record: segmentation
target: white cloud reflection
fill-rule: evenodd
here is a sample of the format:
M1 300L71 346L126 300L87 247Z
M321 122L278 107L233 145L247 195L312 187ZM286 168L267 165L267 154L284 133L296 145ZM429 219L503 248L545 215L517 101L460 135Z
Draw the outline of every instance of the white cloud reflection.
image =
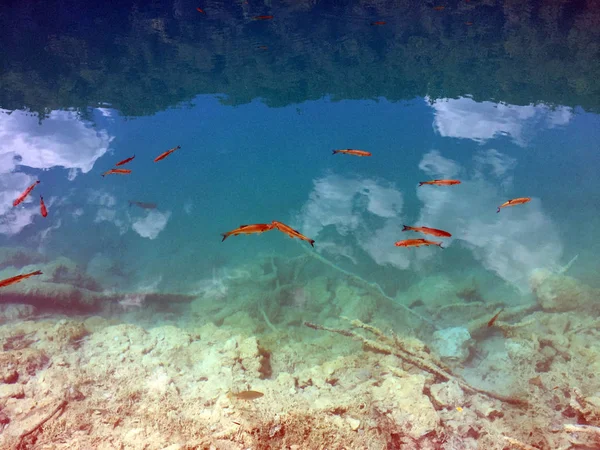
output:
M132 225L133 230L143 237L151 239L155 239L158 235L166 226L171 214L170 212L162 213L156 210L151 210L144 218L134 221Z
M414 225L432 227L447 230L453 234L452 238L444 240L447 247L458 242L467 247L484 267L520 289L527 290L527 277L533 269L558 265L562 252L562 246L556 227L542 210L540 200L535 198L527 206L504 209L497 215L496 207L509 198L499 192L501 187L509 188L516 161L493 148L475 153L469 167L465 167L435 151L431 151L424 155L418 166L426 178L449 178L460 177L462 184L448 188L432 186L415 187L416 194L422 205ZM394 185L371 179L346 178L338 175L328 175L314 181L314 187L298 218L303 233L327 244L316 249L332 256L344 256L355 262L360 260L351 249L361 248L376 264L389 265L402 269L418 266L438 254L439 249L422 248L417 251L400 251L392 244L403 237L402 224L403 195Z
M112 139L105 130L98 130L80 119L76 112L68 111L53 111L40 124L37 117L21 111L10 112L0 109L0 233L11 235L17 234L39 214L39 206L35 195L29 197L17 208L13 208L12 201L37 179L33 176L15 172L21 166L41 170L59 167L69 168L68 179L73 180L79 172L89 172L97 159L105 154Z
M435 187L425 186L417 189L417 194L423 205L418 222L421 225L450 230L453 234L452 240L456 239L466 244L485 267L519 288L527 289L527 276L534 269L558 264L562 253L562 246L556 227L548 217L543 213L540 200L535 198L525 207L505 209L498 215L495 208L508 199L498 193L497 184L507 186L515 161L495 150L479 153L474 159L477 168L474 177L451 189L440 189ZM429 164L420 166L428 176L443 178L455 175L455 170L447 171L448 167L453 167L457 164L443 157L439 152L433 151L423 156Z
M477 102L469 98L459 98L457 99L442 99L434 101L431 105L435 111L434 127L442 136L449 137L466 138L481 142L491 139L498 135L508 135L520 146L525 146L528 139L525 130L534 129L531 122L551 128L566 124L571 120L573 113L569 108L561 106L553 110L545 105L534 105L520 106L489 102L490 101Z
M357 261L347 241L353 238L353 244L360 246L377 264L391 264L400 268L407 268L409 264L406 253L393 252L393 244L396 240L398 228L401 224L400 214L403 207L403 195L394 185L373 179L353 179L331 174L314 181L313 191L309 195L309 199L304 206L299 220L304 234L315 238L328 227L335 229L336 233L325 238L327 245L318 247L318 251L324 251L335 256L343 256L353 261Z

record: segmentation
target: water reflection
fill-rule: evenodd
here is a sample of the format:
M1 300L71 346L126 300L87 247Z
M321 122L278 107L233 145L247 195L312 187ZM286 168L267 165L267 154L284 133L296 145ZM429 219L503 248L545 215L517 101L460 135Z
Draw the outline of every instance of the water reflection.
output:
M42 183L24 202L22 207L13 208L12 201L37 179L31 170L47 170L58 167L67 169L66 177L70 180L74 180L77 174L90 172L99 158L106 153L113 138L106 130L94 128L91 123L82 120L75 111L52 111L42 123L35 117L22 111L1 111L0 116L0 184L2 188L0 194L0 233L10 235L16 234L33 221L35 216L39 214L38 203L39 195L46 191L45 202L50 211L56 200L55 191L49 192Z
M484 142L500 135L510 136L514 142L521 146L526 146L531 137L529 133L538 132L540 128L550 128L565 125L571 120L573 113L570 108L562 107L551 108L545 105L529 105L525 106L511 105L486 101L482 102L477 102L469 98L460 98L458 99L441 99L432 101L431 105L435 111L435 117L434 126L441 136L470 139L480 142Z
M451 178L462 175L463 183L454 189L419 188L417 195L423 204L418 221L424 225L435 226L452 231L454 240L468 248L484 267L524 291L528 290L528 278L532 270L543 267L557 266L562 255L562 246L557 227L543 209L541 200L535 197L526 207L509 209L497 214L495 207L505 201L498 186L503 185L507 187L511 174L510 166L515 162L495 149L475 154L471 176L467 167L463 167L434 150L424 155L419 167L429 178ZM511 162L506 168L497 163L503 160Z

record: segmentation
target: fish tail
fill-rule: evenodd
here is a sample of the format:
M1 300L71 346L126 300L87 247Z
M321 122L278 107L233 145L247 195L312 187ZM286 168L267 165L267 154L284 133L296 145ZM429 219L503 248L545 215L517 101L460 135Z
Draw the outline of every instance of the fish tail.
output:
M402 228L403 233L405 231L407 231L411 229L409 226L403 225L403 230Z
M308 241L313 248L314 248L314 246L315 240L313 239L311 239Z
M180 149L181 147L179 144L176 148L176 149Z
M441 241L440 243L436 244L437 245L442 249L445 249L444 245L443 247Z
M223 238L222 237L222 242L230 235L226 233L221 233L221 235Z
M419 182L418 186L420 187L421 186L425 184L425 182Z
M334 155L340 152L338 151L340 150L332 150L332 155Z
M498 206L497 213L499 213L501 208L499 207Z

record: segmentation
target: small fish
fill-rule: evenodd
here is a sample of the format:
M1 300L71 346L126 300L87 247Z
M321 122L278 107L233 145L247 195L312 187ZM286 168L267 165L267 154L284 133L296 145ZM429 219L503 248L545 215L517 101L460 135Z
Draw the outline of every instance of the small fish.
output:
M0 281L0 288L8 286L14 284L19 283L19 282L32 276L38 275L42 275L43 273L39 270L33 272L25 274L19 275L5 279Z
M177 146L164 152L158 156L154 159L154 162L157 162L165 158L175 151L181 148L181 146L179 145Z
M235 398L243 400L255 400L264 396L264 394L258 391L248 390L247 391L243 391L236 393L230 392L226 395L230 398Z
M220 234L223 236L222 243L227 237L232 236L243 234L249 234L262 233L266 231L272 230L274 228L273 224L252 224L250 225L241 225L237 228L231 231Z
M456 409L458 412L462 412L463 410L463 408L459 406L457 406Z
M253 17L253 20L270 20L274 18L274 16L272 15L261 15Z
M521 198L517 198L509 200L498 207L497 212L498 214L502 208L509 206L512 206L527 203L531 201L531 197L525 197Z
M376 22L371 22L370 25L373 26L378 26L385 25L386 23L386 21L374 21Z
M445 6L435 6L432 8L436 11L441 11L445 9Z
M425 185L447 186L461 184L461 181L457 180L445 179L435 179L437 180L433 180L424 182L419 182L419 187Z
M429 246L434 245L438 246L443 249L442 242L431 241L424 239L407 239L409 240L404 240L396 242L394 246L401 247L412 247Z
M501 313L503 312L504 308L501 308L489 321L487 325L488 327L492 327L498 318Z
M34 188L36 185L40 183L40 181L38 180L26 189L18 198L13 201L13 207L15 207L25 200L25 199L30 193Z
M333 150L332 153L334 155L338 153L347 154L361 157L365 157L372 156L372 153L367 151L354 149L343 149L339 150Z
M433 228L425 227L415 227L403 225L403 227L402 231L413 231L431 235L438 237L450 237L453 236L449 233L445 231Z
M110 170L102 174L103 177L110 174L119 174L124 175L132 173L130 169L110 169Z
M307 237L303 235L298 231L292 228L287 225L277 221L272 221L272 224L275 228L293 238L297 237L302 240L309 242L314 249L314 240Z
M117 163L116 166L120 166L128 163L134 159L135 157L135 155L132 155L134 156L125 159Z
M468 22L470 21L466 22L465 21L465 25L469 26L473 25L473 22Z
M196 10L201 13L206 15L206 12L202 9L199 7L197 7Z
M150 203L135 201L129 201L129 205L130 207L133 205L137 206L143 209L154 209L158 206L154 203Z
M40 212L43 217L47 217L48 214L47 209L43 200L43 198L40 194Z
M268 46L264 45L260 45L262 46L258 46L257 48L263 50L267 50L268 48Z

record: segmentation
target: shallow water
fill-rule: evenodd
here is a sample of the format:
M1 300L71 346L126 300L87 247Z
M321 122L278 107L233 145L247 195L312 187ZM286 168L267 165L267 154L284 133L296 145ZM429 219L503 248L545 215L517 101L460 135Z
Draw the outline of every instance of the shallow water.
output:
M23 294L18 302L34 304L38 311L82 318L83 311L151 328L172 323L185 330L212 322L262 339L275 361L272 378L309 358L296 352L297 360L276 366L278 346L311 341L302 320L338 323L339 313L432 343L434 330L467 326L469 320L490 318L498 309L537 303L531 275L540 269L570 277L590 289L600 289L598 243L600 108L598 10L582 2L447 2L442 5L407 2L354 2L274 4L211 2L200 6L183 0L142 6L124 0L117 5L60 6L52 3L38 9L14 2L1 16L0 129L0 245L9 253L16 247L31 250L20 265L3 256L2 279L36 268L36 257L50 268L67 265L73 273L63 283L81 287L81 279L93 279L107 299L88 309ZM315 242L315 247L274 230L259 235L233 236L222 242L220 234L242 225L275 221L285 222ZM440 247L399 248L395 241L426 236L402 231L403 224L444 229L453 235ZM117 162L134 155L130 174L100 176ZM419 181L459 178L460 186L419 186ZM314 282L325 276L330 299L315 298ZM41 182L21 205L13 208L12 201L37 179ZM331 153L333 148L372 151L371 158ZM530 203L496 210L503 202L516 197L531 197ZM22 286L59 281L55 272L39 280L24 280ZM138 305L117 307L124 294L142 299ZM493 353L500 333L479 344ZM586 304L572 312L595 317L596 311ZM457 302L466 304L466 314L443 308ZM157 163L152 159L179 144L181 148ZM39 195L43 195L49 217L40 216ZM169 294L190 295L175 307ZM319 364L331 356L327 351L315 357ZM157 208L142 208L132 202L154 203ZM253 16L272 14L273 20L253 20ZM361 298L348 307L341 298ZM571 309L545 307L547 314ZM344 286L357 292L342 297Z

